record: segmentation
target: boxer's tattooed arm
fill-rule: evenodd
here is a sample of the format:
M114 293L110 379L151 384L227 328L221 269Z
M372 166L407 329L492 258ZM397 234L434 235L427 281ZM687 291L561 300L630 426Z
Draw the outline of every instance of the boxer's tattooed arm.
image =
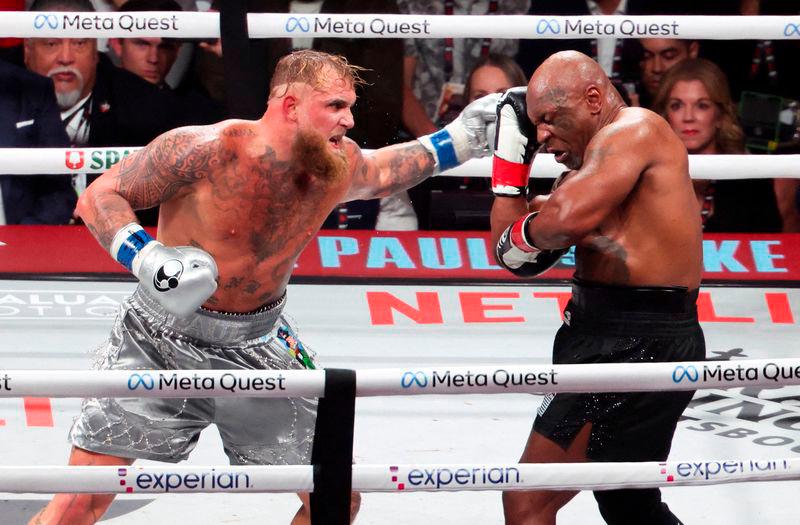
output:
M164 134L137 153L122 160L116 176L116 191L125 198L133 209L149 208L170 199L182 188L207 177L227 156L221 151L219 138L203 128L191 127L177 129Z
M87 189L87 198L79 205L82 217L93 234L105 248L109 248L114 236L121 226L137 220L133 210L152 207L173 197L180 189L208 176L211 171L230 158L231 154L221 150L219 136L203 128L194 127L177 129L164 134L139 151L125 158L116 166Z
M358 156L353 168L353 182L348 197L357 198L371 198L388 196L405 189L415 186L433 174L434 170L434 160L431 154L418 142L412 142L380 149L367 157Z

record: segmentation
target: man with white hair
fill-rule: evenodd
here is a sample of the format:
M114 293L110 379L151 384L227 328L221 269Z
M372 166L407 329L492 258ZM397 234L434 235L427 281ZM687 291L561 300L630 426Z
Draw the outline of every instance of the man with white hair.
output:
M88 143L89 135L89 117L91 109L91 94L95 84L98 59L97 40L92 38L52 38L30 38L25 40L24 56L26 66L31 70L41 75L49 77L53 80L58 105L61 110L61 116L73 145L84 145ZM76 11L94 11L91 3L87 0L60 1L45 0L33 3L31 11L67 10Z
M186 124L200 124L206 122L192 122L174 94L160 90L152 84L132 73L114 66L106 55L98 52L97 38L26 38L24 48L25 63L28 69L52 79L64 122L73 146L142 146L167 130ZM33 0L30 11L58 12L95 12L91 0Z
M206 124L209 120L197 116L173 93L163 90L130 72L114 66L106 55L98 52L97 38L72 38L49 37L25 39L24 50L25 64L29 70L52 79L63 122L73 147L143 146L162 133L179 126L193 124ZM29 10L48 12L95 12L91 0L35 0ZM94 177L76 175L73 181L79 194ZM148 225L154 225L156 212L139 211L139 219Z

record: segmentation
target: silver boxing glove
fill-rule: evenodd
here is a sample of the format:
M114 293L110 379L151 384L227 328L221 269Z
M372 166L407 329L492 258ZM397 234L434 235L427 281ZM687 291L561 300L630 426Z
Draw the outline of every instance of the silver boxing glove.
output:
M178 317L185 317L196 310L216 291L218 272L217 266L211 255L201 249L189 246L169 247L155 240L137 224L131 223L119 230L115 236L110 248L111 255L138 278L142 287L170 313Z
M457 166L472 158L481 158L491 154L494 143L494 128L497 116L496 111L497 104L501 94L497 93L492 93L472 102L465 107L455 120L437 132L417 138L422 144L431 153L435 161L435 168L437 173Z

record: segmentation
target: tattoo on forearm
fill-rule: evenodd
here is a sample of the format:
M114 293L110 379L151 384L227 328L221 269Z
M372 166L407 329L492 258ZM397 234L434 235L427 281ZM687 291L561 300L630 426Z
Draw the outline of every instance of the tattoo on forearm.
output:
M105 249L109 249L115 235L121 226L136 221L136 216L132 211L130 205L119 195L115 193L101 193L96 195L90 203L92 209L93 219L92 223L87 223L87 225L94 236Z
M390 194L412 187L421 182L433 174L434 166L434 160L429 151L419 143L413 142L392 149L388 162L391 176L384 187L385 193Z

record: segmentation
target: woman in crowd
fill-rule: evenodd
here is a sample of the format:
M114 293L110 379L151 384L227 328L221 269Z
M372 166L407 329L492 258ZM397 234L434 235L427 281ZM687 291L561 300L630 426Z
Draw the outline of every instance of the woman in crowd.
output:
M744 133L738 123L726 76L718 66L708 60L698 58L686 60L670 69L662 80L653 108L664 117L684 143L690 155L709 154L745 154ZM704 180L694 179L695 192L700 203L705 232L781 232L781 217L778 211L772 179L752 179Z
M522 70L514 60L504 55L490 53L479 60L468 76L465 87L466 104L490 93L502 93L511 87L527 85L527 80Z
M489 214L493 198L489 188L489 180L485 178L464 178L442 177L424 183L416 188L410 190L420 221L421 229L446 230L489 230ZM513 59L502 54L490 53L480 58L467 77L463 93L463 104L455 106L460 107L490 93L502 93L511 87L527 85L527 80L521 69Z

